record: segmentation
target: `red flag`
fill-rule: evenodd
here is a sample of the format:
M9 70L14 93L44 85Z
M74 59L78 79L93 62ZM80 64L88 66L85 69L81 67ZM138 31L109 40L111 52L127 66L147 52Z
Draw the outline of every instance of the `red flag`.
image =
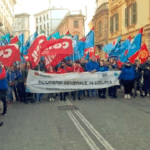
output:
M38 36L30 47L28 51L28 56L29 58L28 59L32 65L33 70L38 64L40 60L42 47L44 43L46 40L46 36L45 35L41 35L39 36Z
M139 32L139 33L143 34L143 28L141 28Z
M66 54L68 56L72 54L73 54L73 50L72 41L71 39L55 39L57 40L50 41L46 41L42 46L42 56L56 55L59 54Z
M68 30L65 35L69 35L70 33Z
M131 42L131 36L130 36L128 38Z
M86 41L86 37L84 37L81 39L79 40L85 42Z
M149 52L145 43L141 46L141 49L139 53L139 59L140 57L141 64L144 64L147 60L149 56Z
M100 58L99 55L95 55L95 56L98 60Z
M10 42L10 44L15 44L19 42L18 36L15 36Z
M106 60L109 56L106 52L105 55Z
M129 58L130 63L134 64L135 61L138 57L140 51L137 51L136 53Z
M11 67L9 66L13 65L14 62L19 61L20 61L20 57L19 46L15 44L10 44L12 45L0 46L0 61L5 65L3 66Z
M117 62L119 68L121 68L124 63L119 60Z

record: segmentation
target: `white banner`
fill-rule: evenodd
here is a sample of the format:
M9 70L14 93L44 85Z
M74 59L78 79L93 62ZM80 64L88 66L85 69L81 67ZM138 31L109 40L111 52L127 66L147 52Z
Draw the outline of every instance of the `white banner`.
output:
M57 74L49 74L38 71L36 71L30 70L28 74L27 83L27 91L33 93L56 93L73 91L82 90L92 89L96 89L107 88L115 85L119 85L119 81L118 78L121 72L119 71L115 71L101 72L97 72L93 74L88 72L80 73L75 73Z

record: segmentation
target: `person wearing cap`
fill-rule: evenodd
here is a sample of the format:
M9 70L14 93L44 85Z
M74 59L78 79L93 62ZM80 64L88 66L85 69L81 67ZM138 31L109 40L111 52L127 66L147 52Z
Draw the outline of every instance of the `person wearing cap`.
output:
M121 79L124 87L125 95L126 100L128 97L130 100L131 96L132 90L134 86L135 73L135 69L132 65L131 67L131 64L128 60L125 65L122 69L121 73L119 77L120 81Z
M2 100L3 104L3 111L2 115L7 115L7 107L6 98L8 87L7 76L6 71L3 64L0 62L0 100ZM0 124L2 125L2 121Z

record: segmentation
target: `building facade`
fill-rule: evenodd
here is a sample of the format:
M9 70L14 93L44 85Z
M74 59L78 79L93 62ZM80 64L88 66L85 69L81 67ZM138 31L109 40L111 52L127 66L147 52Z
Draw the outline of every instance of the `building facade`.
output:
M34 15L35 19L35 24L36 30L39 34L42 31L44 31L46 36L48 36L52 33L62 20L64 16L68 13L68 9L61 8L57 8L53 7L49 9L48 9Z
M126 40L130 35L132 39L137 33L138 35L139 30L143 27L144 30L143 35L142 42L147 44L149 51L150 49L150 0L143 0L145 1L139 0L109 0L109 42L113 41L116 37L120 36L122 37L122 41Z
M58 26L54 31L54 32L58 32L62 35L63 35L67 34L65 33L69 31L71 35L78 35L79 39L83 38L85 35L85 24L84 26L85 19L84 21L85 17L82 13L80 9L79 11L69 11L63 19Z
M102 4L102 1L98 0L95 2L97 2L97 6L98 6L96 10L95 15L93 17L92 22L89 23L91 29L92 25L92 23L95 29L94 31L95 35L95 42L96 50L96 54L100 56L101 59L105 59L105 54L102 50L102 47L108 43L108 17L109 19L108 10L108 2L104 1Z
M14 5L16 4L16 0L0 0L0 36L6 34L6 33L10 33L12 35L13 28L14 18Z
M13 32L14 36L18 36L23 33L24 35L24 41L28 41L27 40L30 36L30 24L29 26L30 22L29 19L30 21L30 15L26 13L21 13L23 14L16 14L15 16L14 23L14 27Z

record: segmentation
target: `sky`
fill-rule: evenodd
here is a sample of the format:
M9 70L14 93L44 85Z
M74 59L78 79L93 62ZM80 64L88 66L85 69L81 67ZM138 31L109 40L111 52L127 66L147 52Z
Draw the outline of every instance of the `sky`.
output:
M79 10L81 9L83 13L84 16L85 14L85 6L87 6L87 19L85 23L85 33L87 34L89 31L88 23L92 20L92 18L94 15L96 7L96 0L65 0L17 0L17 5L15 5L15 14L22 13L27 13L31 15L30 20L30 31L32 35L35 31L35 21L33 15L44 10L49 8L49 1L50 1L51 5L50 6L61 7L66 8L72 10Z

